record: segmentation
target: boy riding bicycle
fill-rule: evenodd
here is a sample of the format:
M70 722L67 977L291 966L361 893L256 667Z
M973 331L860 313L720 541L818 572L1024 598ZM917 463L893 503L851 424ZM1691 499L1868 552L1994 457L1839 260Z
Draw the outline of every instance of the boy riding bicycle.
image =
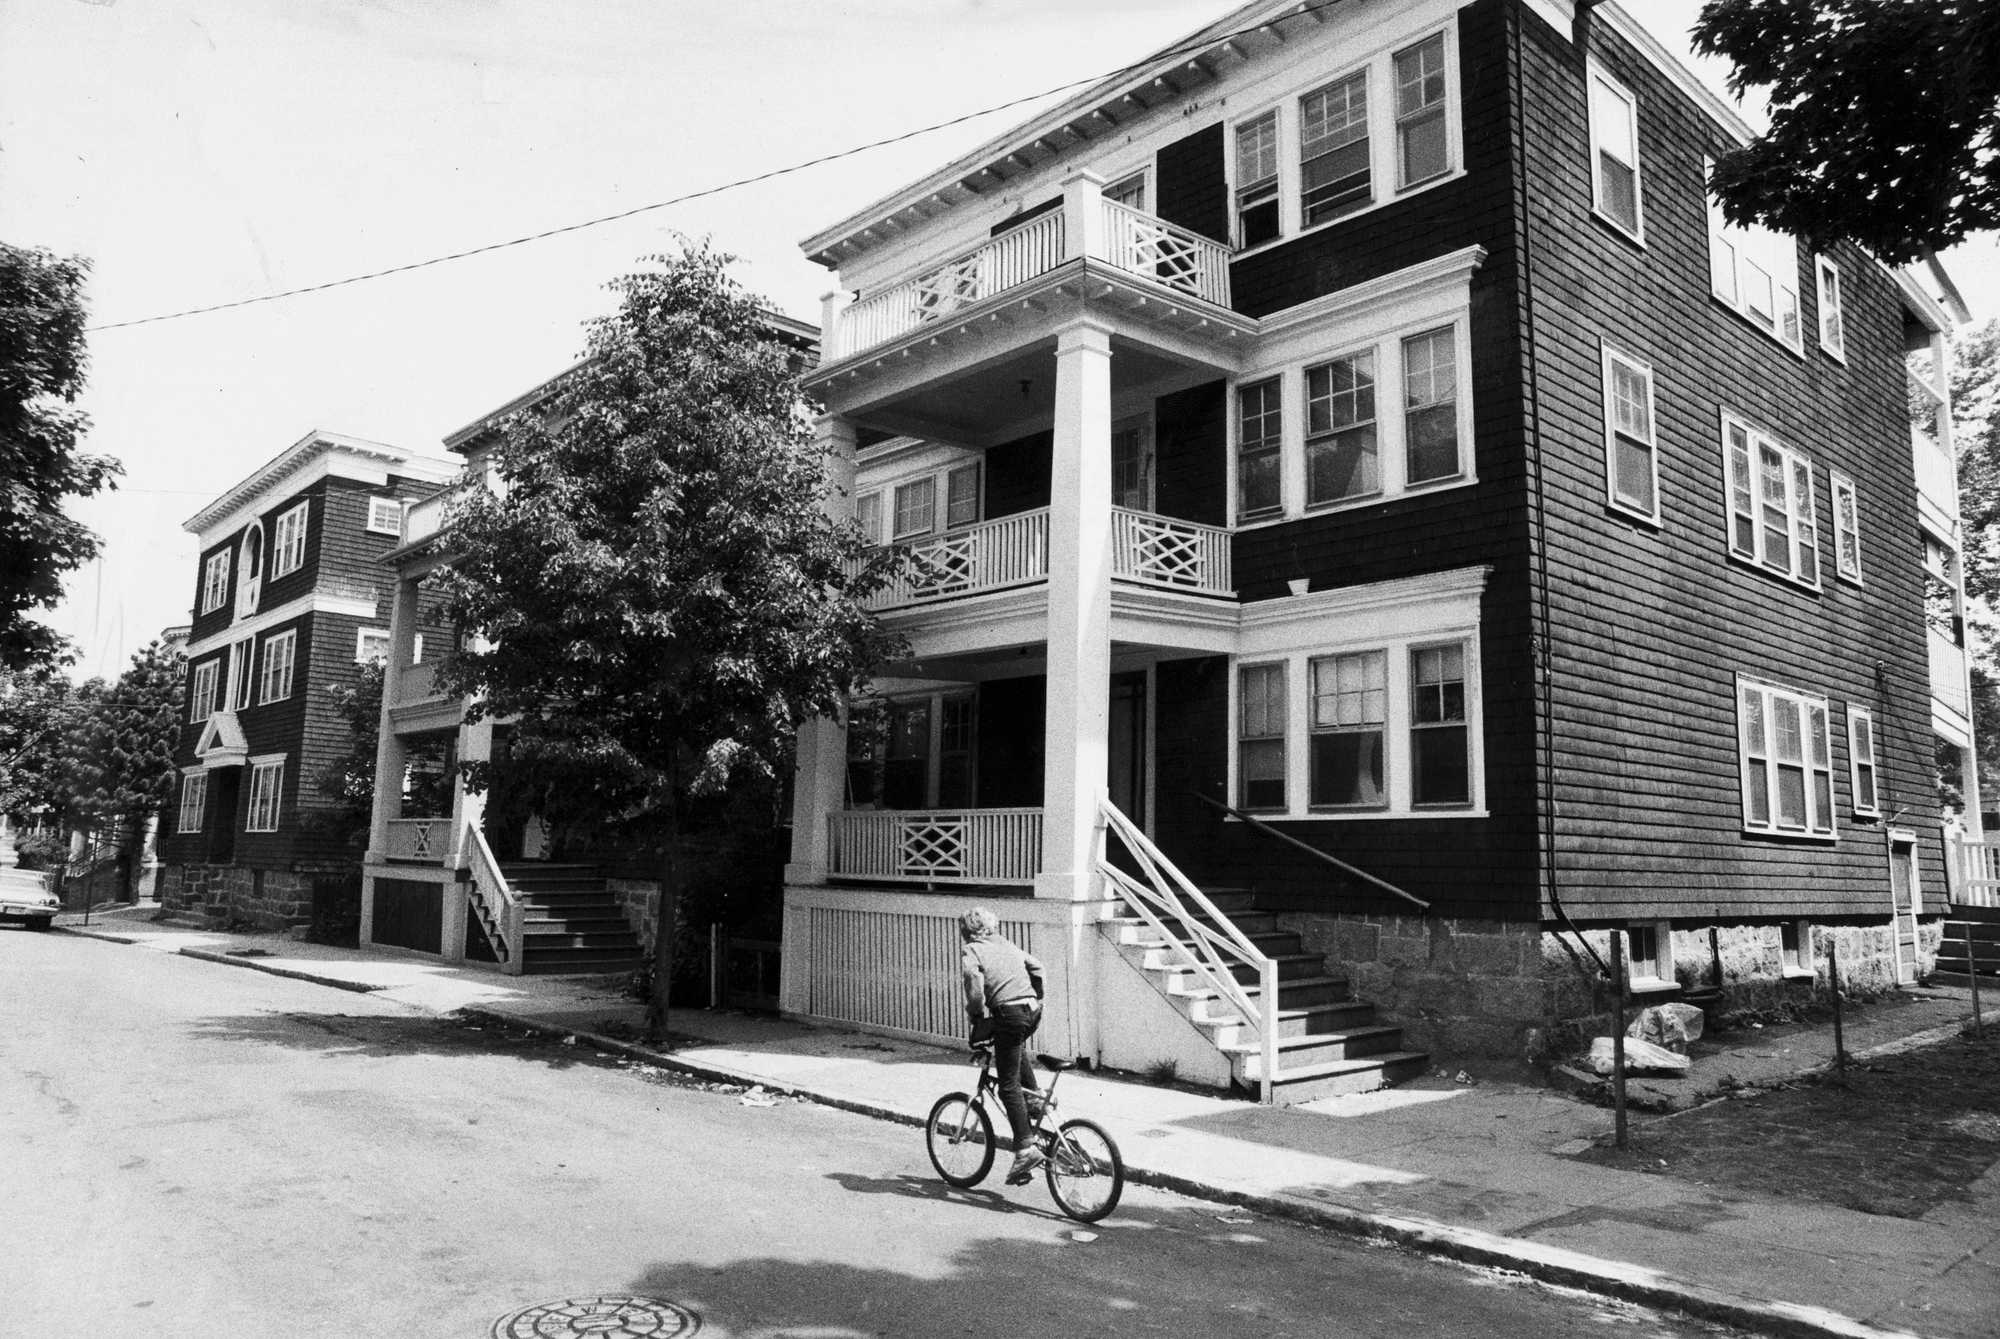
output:
M1039 1085L1026 1043L1039 1026L1044 985L1042 963L999 934L997 917L984 907L975 907L960 917L961 969L974 1045L992 1041L999 1094L1011 1128L1016 1156L1006 1182L1023 1185L1047 1158L1033 1143L1029 1103L1040 1101Z

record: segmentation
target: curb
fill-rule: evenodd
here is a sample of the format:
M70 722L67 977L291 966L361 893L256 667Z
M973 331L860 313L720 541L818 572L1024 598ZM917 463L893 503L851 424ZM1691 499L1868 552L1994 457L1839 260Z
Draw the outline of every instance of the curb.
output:
M1907 1331L1883 1329L1822 1308L1740 1297L1676 1280L1643 1266L1600 1260L1567 1250L1426 1220L1396 1218L1335 1205L1318 1205L1259 1192L1245 1191L1127 1162L1127 1180L1216 1203L1255 1209L1271 1217L1332 1230L1357 1238L1391 1242L1431 1256L1519 1273L1543 1282L1672 1310L1698 1318L1753 1328L1763 1333L1819 1339L1919 1339ZM826 1095L720 1066L689 1061L599 1034L489 1008L473 1006L456 1011L462 1015L576 1041L708 1081L747 1085L876 1119L921 1129L924 1120L887 1106Z
M336 978L202 949L184 946L176 951L178 955L228 966L245 968L272 975L357 993L371 993L385 988L381 986Z

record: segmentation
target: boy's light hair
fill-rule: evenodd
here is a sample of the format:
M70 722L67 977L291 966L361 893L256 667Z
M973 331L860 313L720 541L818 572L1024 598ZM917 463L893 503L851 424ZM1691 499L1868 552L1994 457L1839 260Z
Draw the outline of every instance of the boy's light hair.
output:
M984 906L971 908L959 918L959 926L962 939L969 941L991 937L998 929L998 918Z

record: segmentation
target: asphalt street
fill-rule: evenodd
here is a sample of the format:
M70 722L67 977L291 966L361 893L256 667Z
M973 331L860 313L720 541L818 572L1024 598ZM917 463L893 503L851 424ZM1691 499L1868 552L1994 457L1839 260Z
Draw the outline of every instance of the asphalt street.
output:
M918 1131L817 1106L691 1085L576 1046L445 1020L359 994L63 935L0 929L0 1334L140 1336L488 1336L500 1317L538 1303L636 1294L683 1307L680 1332L722 1337L1004 1335L1535 1336L1720 1334L1711 1327L1132 1186L1112 1218L1087 1228L1058 1215L1043 1186L952 1192L933 1176ZM553 1317L536 1334L587 1333L590 1321Z

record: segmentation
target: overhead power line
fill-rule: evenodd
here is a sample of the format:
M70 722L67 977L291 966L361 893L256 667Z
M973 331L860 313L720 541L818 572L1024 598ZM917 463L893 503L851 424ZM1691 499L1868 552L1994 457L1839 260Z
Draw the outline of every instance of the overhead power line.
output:
M283 300L437 266L572 233L751 186L931 134L1079 88L1127 74L1165 58L1215 46L1235 38L1247 36L1295 14L1313 14L1338 5L1344 0L1305 0L1277 18L1153 53L1145 59L962 115L852 147L667 199L581 221L387 268L267 294L88 327L92 333L147 325Z

